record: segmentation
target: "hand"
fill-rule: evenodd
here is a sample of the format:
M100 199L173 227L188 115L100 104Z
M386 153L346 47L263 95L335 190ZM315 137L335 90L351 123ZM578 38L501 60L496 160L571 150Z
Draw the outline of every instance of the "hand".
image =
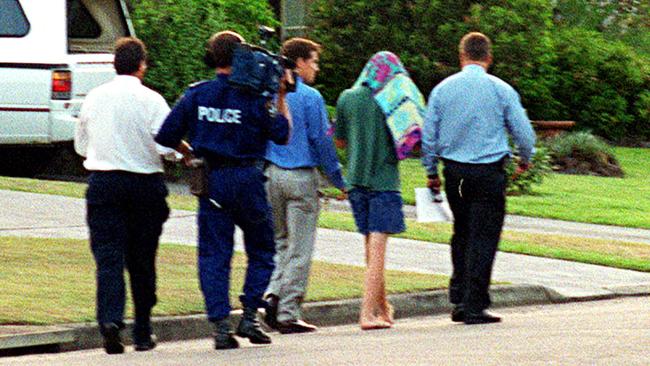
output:
M428 176L427 186L429 189L433 198L433 202L434 202L438 203L443 202L443 198L440 193L441 191L441 182L439 177L436 173L436 175L432 175Z
M345 188L339 191L341 192L336 196L336 200L340 201L347 200L348 198L348 193L346 189Z
M289 123L290 131L292 128L292 120L290 112L287 105L286 98L287 92L288 92L286 83L288 79L293 81L293 76L289 70L285 70L285 74L281 80L276 102L277 110L278 112L286 117Z
M193 167L194 163L195 157L193 154L189 153L183 155L182 160L183 164L187 167Z
M293 72L291 70L285 69L284 72L283 76L280 81L280 86L278 92L279 96L283 96L287 94L290 90L290 86L294 86L295 85L295 81Z
M427 186L433 193L439 193L441 188L441 181L438 175L437 174L435 175L431 175L428 177Z
M529 170L532 165L532 164L527 162L525 163L519 163L516 168L515 171L512 176L511 179L514 180L518 179L522 174L528 170Z
M175 150L181 154L182 154L181 161L182 161L184 165L189 167L191 166L191 162L194 158L193 151L192 147L186 141L182 140L181 141Z

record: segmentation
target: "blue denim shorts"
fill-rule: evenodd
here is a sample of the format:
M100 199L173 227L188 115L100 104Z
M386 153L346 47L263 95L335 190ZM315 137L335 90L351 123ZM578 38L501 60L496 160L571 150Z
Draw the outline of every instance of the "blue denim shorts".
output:
M399 191L371 191L364 188L356 187L349 192L349 200L351 204L355 221L359 232L365 235L373 232L378 233L394 234L406 231L402 209L403 202Z

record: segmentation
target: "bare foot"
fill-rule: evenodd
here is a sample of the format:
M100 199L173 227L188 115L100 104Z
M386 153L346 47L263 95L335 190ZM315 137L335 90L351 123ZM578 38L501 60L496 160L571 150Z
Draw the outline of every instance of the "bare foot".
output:
M366 330L385 329L390 328L392 327L392 323L391 323L379 318L375 318L377 319L365 319L360 321L360 326L362 330Z
M380 316L381 319L390 323L390 324L394 324L394 315L395 311L393 306L390 303L386 302L384 306L385 315Z

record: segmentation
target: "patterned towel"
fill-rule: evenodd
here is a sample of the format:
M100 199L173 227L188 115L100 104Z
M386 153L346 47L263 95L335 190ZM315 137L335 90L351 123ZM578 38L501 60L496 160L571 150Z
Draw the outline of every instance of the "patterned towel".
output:
M424 123L425 107L424 98L409 76L406 70L397 56L390 52L383 51L375 54L365 66L354 86L364 85L372 90L373 96L386 117L386 122L392 135L395 145L398 159L402 160L410 156L413 151L421 141L421 129Z

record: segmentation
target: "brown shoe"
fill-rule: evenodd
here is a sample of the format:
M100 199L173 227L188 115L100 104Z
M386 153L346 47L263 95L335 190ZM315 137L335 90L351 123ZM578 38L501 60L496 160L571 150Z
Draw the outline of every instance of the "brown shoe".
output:
M296 319L298 320L294 320L282 322L281 321L277 323L279 332L282 334L303 333L313 332L317 330L316 326L308 323L300 319Z

